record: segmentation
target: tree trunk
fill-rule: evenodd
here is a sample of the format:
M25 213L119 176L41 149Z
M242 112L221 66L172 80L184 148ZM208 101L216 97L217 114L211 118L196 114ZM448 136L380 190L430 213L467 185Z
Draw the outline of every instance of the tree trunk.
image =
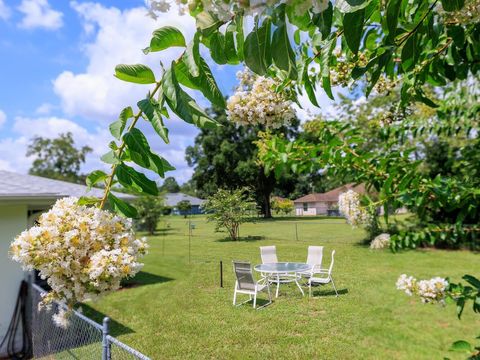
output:
M259 190L260 202L262 214L264 218L272 218L270 201L270 197L273 191L276 181L276 180L274 175L272 171L268 176L265 175L264 168L260 166L259 175Z

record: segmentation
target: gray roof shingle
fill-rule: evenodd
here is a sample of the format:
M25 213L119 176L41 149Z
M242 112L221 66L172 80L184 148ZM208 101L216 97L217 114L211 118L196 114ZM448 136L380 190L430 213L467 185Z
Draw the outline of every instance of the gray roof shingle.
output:
M0 199L13 198L23 199L34 198L51 198L88 196L101 197L103 194L103 190L94 188L87 192L87 186L31 175L21 174L0 170ZM124 199L134 199L133 195L114 193L117 196Z
M183 193L167 193L163 196L165 196L165 202L167 206L175 207L180 201L185 200L190 202L192 206L199 206L201 205L206 201Z

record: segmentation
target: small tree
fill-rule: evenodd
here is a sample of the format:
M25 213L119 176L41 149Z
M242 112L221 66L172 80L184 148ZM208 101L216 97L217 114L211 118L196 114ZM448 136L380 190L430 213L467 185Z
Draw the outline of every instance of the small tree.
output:
M271 204L272 209L278 213L282 213L286 215L290 214L294 209L294 203L292 200L288 199L278 198L278 197L272 199Z
M240 188L242 189L231 190L219 189L217 193L210 197L203 206L207 213L209 213L207 220L216 222L215 231L219 231L225 228L228 232L231 240L238 240L239 225L249 220L249 214L251 210L255 205L254 201L246 188Z
M186 219L187 216L190 212L192 208L191 202L187 200L183 200L179 202L178 202L176 206L180 213L181 214L183 214Z
M140 196L136 203L136 206L138 214L137 223L137 227L141 230L146 230L150 235L154 234L158 223L165 210L162 198L155 196Z

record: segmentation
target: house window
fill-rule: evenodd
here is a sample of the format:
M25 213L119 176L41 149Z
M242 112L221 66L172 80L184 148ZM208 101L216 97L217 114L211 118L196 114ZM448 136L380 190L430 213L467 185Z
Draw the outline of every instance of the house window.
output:
M308 211L308 203L303 203L303 211Z

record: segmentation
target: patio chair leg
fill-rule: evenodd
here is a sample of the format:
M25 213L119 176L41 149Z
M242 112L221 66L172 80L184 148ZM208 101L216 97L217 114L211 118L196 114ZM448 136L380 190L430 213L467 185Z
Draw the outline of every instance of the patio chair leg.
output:
M311 281L308 282L309 290L309 296L311 299L312 295L312 286Z
M255 293L253 303L253 307L255 310L256 307L257 293L256 291Z
M278 298L279 292L279 286L280 284L279 275L277 275L277 283L276 294L276 298Z
M267 288L269 300L270 304L272 301L270 288L268 282L267 284Z
M332 277L330 277L330 279L332 283L332 285L335 291L336 295L337 298L338 296L338 292L336 288Z
M235 288L233 300L233 304L235 307L236 303L236 295L237 297L236 285Z

